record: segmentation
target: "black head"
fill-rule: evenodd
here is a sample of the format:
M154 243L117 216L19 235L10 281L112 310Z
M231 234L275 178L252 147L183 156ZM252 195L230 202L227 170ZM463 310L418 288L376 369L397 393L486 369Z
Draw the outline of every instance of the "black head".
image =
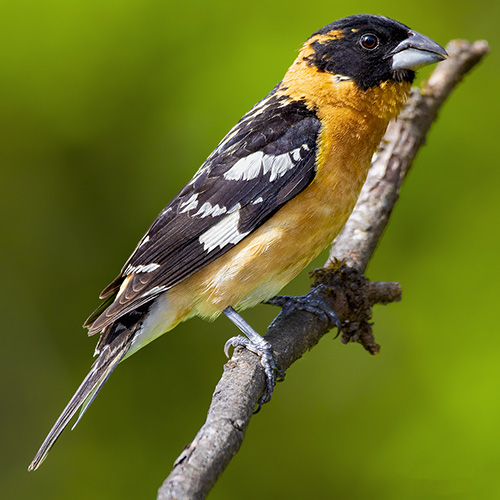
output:
M384 81L407 81L411 83L415 76L414 69L446 58L446 51L430 39L411 30L408 26L386 17L370 15L354 15L331 23L315 33L310 39L311 54L305 58L308 63L315 66L321 71L343 76L350 78L363 90L376 86Z

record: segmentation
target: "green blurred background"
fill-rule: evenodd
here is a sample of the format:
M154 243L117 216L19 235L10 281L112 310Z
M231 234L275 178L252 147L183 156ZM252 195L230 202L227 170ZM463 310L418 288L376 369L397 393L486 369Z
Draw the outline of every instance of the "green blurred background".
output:
M0 38L0 151L2 302L0 493L5 499L152 499L174 460L202 423L225 359L222 345L236 330L224 317L211 324L194 319L161 338L119 367L77 429L64 434L39 472L25 472L42 439L89 368L96 339L88 339L80 325L97 304L98 293L115 275L155 216L190 177L236 120L279 81L304 40L319 27L348 14L368 12L394 17L443 44L453 38L488 39L494 51L451 96L420 155L367 275L373 279L401 281L404 301L374 310L375 332L383 351L372 358L357 345L343 346L330 335L288 371L287 381L278 387L272 403L253 419L241 450L211 493L210 499L290 498L395 499L488 499L500 497L500 341L498 333L499 181L498 165L499 67L498 53L500 6L492 0L435 2L358 1L353 8L329 1L177 2L154 0L113 0L32 1L2 2ZM244 315L258 329L263 332L276 310L262 305ZM306 272L287 291L299 294L308 290Z

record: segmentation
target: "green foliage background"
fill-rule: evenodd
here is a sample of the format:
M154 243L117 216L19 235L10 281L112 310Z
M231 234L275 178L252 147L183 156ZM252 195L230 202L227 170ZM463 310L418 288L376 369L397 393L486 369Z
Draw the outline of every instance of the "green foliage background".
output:
M119 367L75 432L65 432L41 470L28 474L25 470L39 444L91 364L94 343L79 326L96 305L98 292L113 278L155 216L190 177L236 120L279 81L304 40L319 27L351 13L368 12L392 16L444 44L451 38L488 39L493 54L452 94L420 155L368 273L370 278L402 282L404 301L375 310L375 331L383 352L373 359L357 345L343 346L330 335L290 370L274 399L251 423L244 445L211 494L210 499L301 498L385 499L464 499L500 497L500 339L498 334L499 178L498 168L499 64L498 55L500 4L491 0L434 2L358 1L355 7L329 1L177 2L154 0L37 1L2 2L0 40L0 152L2 299L0 490L4 499L152 499L178 454L203 422L210 398L224 364L223 343L236 331L224 317L211 324L194 319L161 338ZM276 310L262 305L244 315L262 332ZM299 294L309 289L306 272L287 291Z

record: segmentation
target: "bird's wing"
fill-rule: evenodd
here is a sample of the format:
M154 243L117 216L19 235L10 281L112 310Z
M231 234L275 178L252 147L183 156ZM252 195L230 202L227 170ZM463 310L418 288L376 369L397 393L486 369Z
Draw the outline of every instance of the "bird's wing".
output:
M109 298L86 322L90 335L100 331L120 317L152 299L214 261L259 227L287 202L308 186L314 178L316 170L316 144L321 124L314 111L309 110L303 102L290 99L274 91L250 110L227 135L192 179L159 215L124 266L120 275L102 292L101 298Z

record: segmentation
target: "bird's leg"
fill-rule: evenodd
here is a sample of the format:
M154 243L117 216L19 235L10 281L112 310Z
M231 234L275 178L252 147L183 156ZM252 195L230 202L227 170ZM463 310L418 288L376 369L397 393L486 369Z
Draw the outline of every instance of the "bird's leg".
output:
M267 384L265 392L259 400L257 409L255 413L260 410L261 405L270 401L272 396L274 387L276 383L277 373L282 378L281 372L275 360L271 345L250 326L233 308L229 306L222 311L240 330L246 337L241 335L230 338L225 344L224 351L227 357L229 357L229 347L243 346L260 357L262 367L264 368L267 380Z
M303 296L291 297L293 296L277 295L264 303L278 306L282 308L282 312L272 322L268 327L273 327L281 314L286 315L295 309L307 311L317 316L325 323L328 328L336 327L340 335L341 323L336 313L317 293L322 292L328 289L327 285L320 284Z

